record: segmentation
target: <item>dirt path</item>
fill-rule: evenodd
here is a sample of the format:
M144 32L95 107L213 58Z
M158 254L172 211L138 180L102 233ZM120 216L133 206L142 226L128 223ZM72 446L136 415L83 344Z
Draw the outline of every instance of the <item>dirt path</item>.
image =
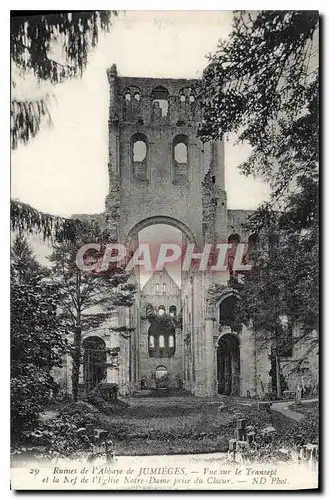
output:
M292 401L288 402L282 401L278 402L273 402L271 406L271 410L278 412L289 418L298 422L302 420L305 416L303 414L293 410L291 410L288 408L296 402ZM312 400L307 400L301 402L304 404L311 403L319 401L316 399L310 399Z

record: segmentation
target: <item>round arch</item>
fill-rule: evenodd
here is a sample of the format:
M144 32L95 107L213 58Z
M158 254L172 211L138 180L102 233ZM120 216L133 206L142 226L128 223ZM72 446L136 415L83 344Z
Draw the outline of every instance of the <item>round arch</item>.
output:
M230 336L232 339L233 341L233 337L237 342L238 344L240 343L240 339L239 335L235 332L223 332L219 334L217 341L217 348L221 340L227 341L228 340L228 336Z
M190 243L196 244L196 239L192 231L182 222L177 219L167 216L154 216L142 220L137 223L128 233L126 237L126 247L129 247L132 241L135 240L139 232L148 227L154 225L158 224L169 225L181 231L186 237Z

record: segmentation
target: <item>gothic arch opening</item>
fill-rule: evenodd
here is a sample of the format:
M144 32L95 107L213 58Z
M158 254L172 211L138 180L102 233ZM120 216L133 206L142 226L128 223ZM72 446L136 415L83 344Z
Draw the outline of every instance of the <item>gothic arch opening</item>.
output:
M239 297L235 290L229 290L219 300L216 305L216 318L221 327L226 326L230 327L233 332L237 333L239 329L237 322L237 309L240 298Z
M217 349L217 369L218 393L226 395L240 395L240 342L237 335L228 333L220 337Z
M100 382L105 378L106 372L106 350L105 343L99 336L90 336L85 339L82 344L83 350L83 368L85 388L86 392L88 393Z

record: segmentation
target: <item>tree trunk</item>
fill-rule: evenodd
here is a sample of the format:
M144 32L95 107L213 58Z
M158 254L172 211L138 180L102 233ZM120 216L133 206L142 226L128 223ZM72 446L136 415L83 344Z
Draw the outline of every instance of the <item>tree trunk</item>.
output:
M78 394L79 376L80 369L81 347L81 327L79 324L76 328L74 335L73 353L72 360L73 361L72 366L72 390L73 400L76 402L78 398Z
M278 351L278 342L276 337L275 356L276 374L277 395L278 398L281 398L281 385L280 366L280 361Z

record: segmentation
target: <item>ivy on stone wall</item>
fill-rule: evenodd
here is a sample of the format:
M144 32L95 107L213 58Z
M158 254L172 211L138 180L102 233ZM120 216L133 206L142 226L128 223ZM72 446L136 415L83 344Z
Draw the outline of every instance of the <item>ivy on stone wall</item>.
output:
M120 182L119 175L115 171L112 164L111 159L108 165L109 183L109 193L106 199L106 221L108 230L110 235L115 239L117 238L117 234L120 217Z
M203 223L203 233L206 239L213 240L215 233L216 207L216 199L214 195L214 185L212 182L210 168L205 176L202 182Z

